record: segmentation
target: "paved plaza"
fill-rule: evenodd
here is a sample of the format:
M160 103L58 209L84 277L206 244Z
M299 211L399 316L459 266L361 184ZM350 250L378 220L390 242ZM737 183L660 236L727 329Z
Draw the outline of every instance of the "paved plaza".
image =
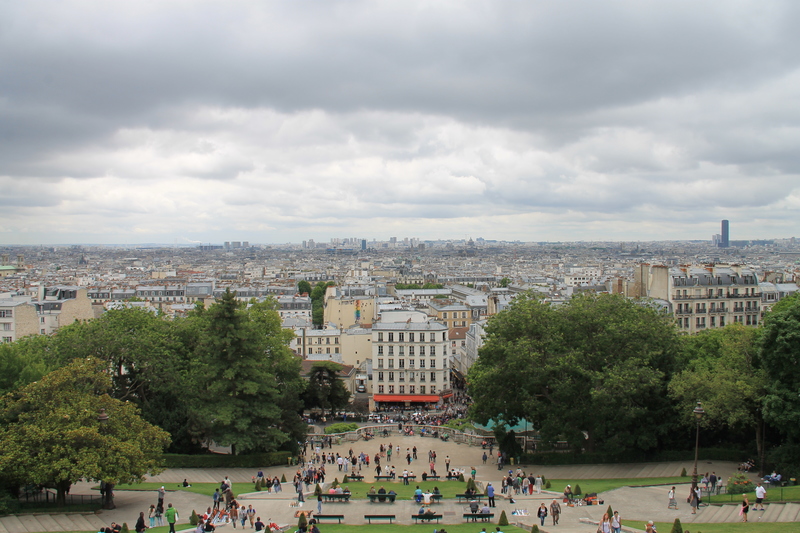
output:
M428 437L395 435L387 438L336 444L329 451L346 455L351 447L356 454L363 451L373 457L382 443L401 447L403 457L393 461L399 473L405 468L405 449L417 446L419 459L412 462L409 468L419 475L428 470L428 450L435 450L437 455L437 473L444 475L445 457L450 456L451 468L476 469L480 487L490 482L498 489L496 519L504 509L510 522L528 526L540 523L534 514L541 503L559 499L564 487L552 487L553 492L515 497L514 504L499 494L502 473L491 460L482 465L482 448ZM683 523L739 521L736 504L704 507L694 516L683 495L688 494L689 487L688 483L678 487L679 510L667 509L667 487L627 487L602 493L603 505L572 507L563 506L559 526L552 526L549 517L542 531L594 532L597 527L586 522L599 520L609 504L625 519L671 521L678 516ZM253 506L264 522L271 520L281 525L296 525L296 495L290 483L284 484L281 493L250 492L256 469L171 469L146 480L163 484L168 491L165 503L171 503L179 510L181 527L186 530L192 509L200 513L212 504L212 498L184 491L169 491L186 479L191 483L219 483L226 476L230 477L238 502ZM116 510L104 510L97 514L16 516L0 518L0 533L22 533L43 531L96 530L113 522L126 522L132 527L140 511L146 511L158 499L155 491L116 491ZM593 479L671 477L679 476L683 468L691 472L692 464L688 462L559 466L522 465L524 471L544 475L548 479ZM395 514L399 524L410 524L418 506L411 501L398 501L392 504L371 503L367 500L354 500L347 503L323 503L323 514L343 514L348 524L366 524L364 514ZM800 504L769 504L763 513L751 513L751 521L792 521L800 514ZM444 515L443 523L461 523L465 505L451 499L435 505L436 512ZM698 469L703 472L714 471L725 480L736 471L736 464L728 462L702 462ZM297 467L282 466L263 469L266 475L292 479ZM91 494L94 484L80 483L73 487L72 494ZM327 481L345 477L335 465L327 465ZM306 493L306 502L300 509L316 511L316 500L311 493ZM364 485L370 486L374 473L374 467L361 471L365 478ZM514 509L527 509L529 516L511 516Z

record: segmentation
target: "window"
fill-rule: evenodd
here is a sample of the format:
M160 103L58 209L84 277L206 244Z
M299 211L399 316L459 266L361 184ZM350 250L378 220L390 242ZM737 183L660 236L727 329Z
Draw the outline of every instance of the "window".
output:
M330 338L326 338L326 344L330 344Z
M720 316L720 327L724 327L725 325L725 318L724 316ZM687 321L688 323L688 318Z
M419 353L422 356L424 356L426 352L425 347L426 346L420 346Z
M378 351L378 355L382 355L384 354L384 350L382 345L379 345L377 349Z
M431 382L435 382L436 380L436 372L430 372L430 380Z
M338 354L339 352L339 348L338 346L334 348L334 353Z
M684 319L684 328L688 328L690 327L689 320L691 320L687 317L685 318Z
M0 318L12 318L13 316L13 310L9 309L7 310L0 310Z
M410 346L409 349L409 356L414 356L415 354L415 350L414 346Z
M420 394L425 394L426 392L426 387L424 386L420 386Z
M465 311L463 313L462 311L461 318L467 318L467 314Z
M394 368L394 361L393 359L389 359L388 362L388 368Z
M399 355L401 356L405 355L404 353L404 349L405 347L401 345L400 347L399 345Z
M419 335L419 340L420 342L424 342L425 340L425 333L423 332L422 331Z
M394 372L388 372L388 380L391 382L395 381L394 380Z
M45 322L45 317L41 317L40 320L40 321L43 325Z
M6 331L10 331L11 329L11 323L3 323L3 330Z
M430 354L431 356L435 356L436 354L436 348L435 346L431 346L430 349Z
M389 342L393 342L394 340L394 336L393 332L389 332L388 335L388 340Z
M309 347L308 350L308 354L310 354L308 355L313 354L313 348Z
M330 354L331 353L330 348L331 347L327 347L326 350L326 354Z
M337 344L338 344L339 338L337 337L335 338L334 339L334 343Z
M415 381L415 376L416 378L415 372L410 372L408 373L409 377L409 381Z
M383 368L383 359L378 359L378 368Z
M415 333L411 332L409 334L409 342L414 342Z
M430 362L430 367L431 369L436 368L435 361L435 359L431 359Z
M394 394L394 387L393 385L389 385L388 390L389 390L389 394Z
M382 342L383 340L383 332L378 332L377 339L378 342Z
M448 318L448 314L447 312L443 312L443 319L447 319Z
M442 341L447 341L447 332L443 332L442 335Z
M404 342L404 334L405 333L401 332L398 334L398 338L399 342Z
M393 345L389 345L388 348L388 355L394 355L394 349L393 351L394 346Z
M378 391L380 394L384 393L384 387L383 385L379 385L378 387Z
M419 375L419 380L420 382L424 382L426 381L425 376L426 378L425 372L420 372Z
M405 368L405 359L399 359L398 364L400 369L401 368Z
M384 372L378 372L378 381L384 381Z
M420 359L419 362L419 367L423 369L425 368L425 361L424 359Z
M404 385L400 385L399 388L399 393L404 395L405 389Z
M435 394L436 390L435 386L430 386L430 394Z
M409 393L411 394L415 394L415 387L414 385L410 385L409 388Z

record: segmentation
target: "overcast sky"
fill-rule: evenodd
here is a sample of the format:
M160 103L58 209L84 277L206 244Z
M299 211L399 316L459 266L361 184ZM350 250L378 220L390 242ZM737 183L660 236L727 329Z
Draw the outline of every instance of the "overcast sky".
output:
M0 0L0 244L190 242L243 241L273 243L352 237L383 240L390 237L519 239L524 241L710 239L724 217L731 220L731 239L800 236L800 2L794 1L442 1L144 1Z

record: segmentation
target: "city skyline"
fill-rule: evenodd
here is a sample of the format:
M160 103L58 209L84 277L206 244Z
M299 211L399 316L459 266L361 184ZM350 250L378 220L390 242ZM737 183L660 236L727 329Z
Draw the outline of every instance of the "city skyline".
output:
M800 38L791 23L800 16L800 5L789 1L764 3L633 2L595 3L363 2L232 4L218 1L137 3L31 1L0 6L0 69L0 245L73 244L205 244L236 240L268 244L351 237L382 240L409 235L422 241L477 238L529 242L709 241L729 219L732 240L787 238L800 234L800 176L795 132L800 126Z

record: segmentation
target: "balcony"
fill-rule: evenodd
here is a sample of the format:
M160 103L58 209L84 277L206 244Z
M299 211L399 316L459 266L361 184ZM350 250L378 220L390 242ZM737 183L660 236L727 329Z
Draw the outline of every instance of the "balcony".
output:
M675 312L676 315L686 315L691 314L694 312L690 309L680 309Z

